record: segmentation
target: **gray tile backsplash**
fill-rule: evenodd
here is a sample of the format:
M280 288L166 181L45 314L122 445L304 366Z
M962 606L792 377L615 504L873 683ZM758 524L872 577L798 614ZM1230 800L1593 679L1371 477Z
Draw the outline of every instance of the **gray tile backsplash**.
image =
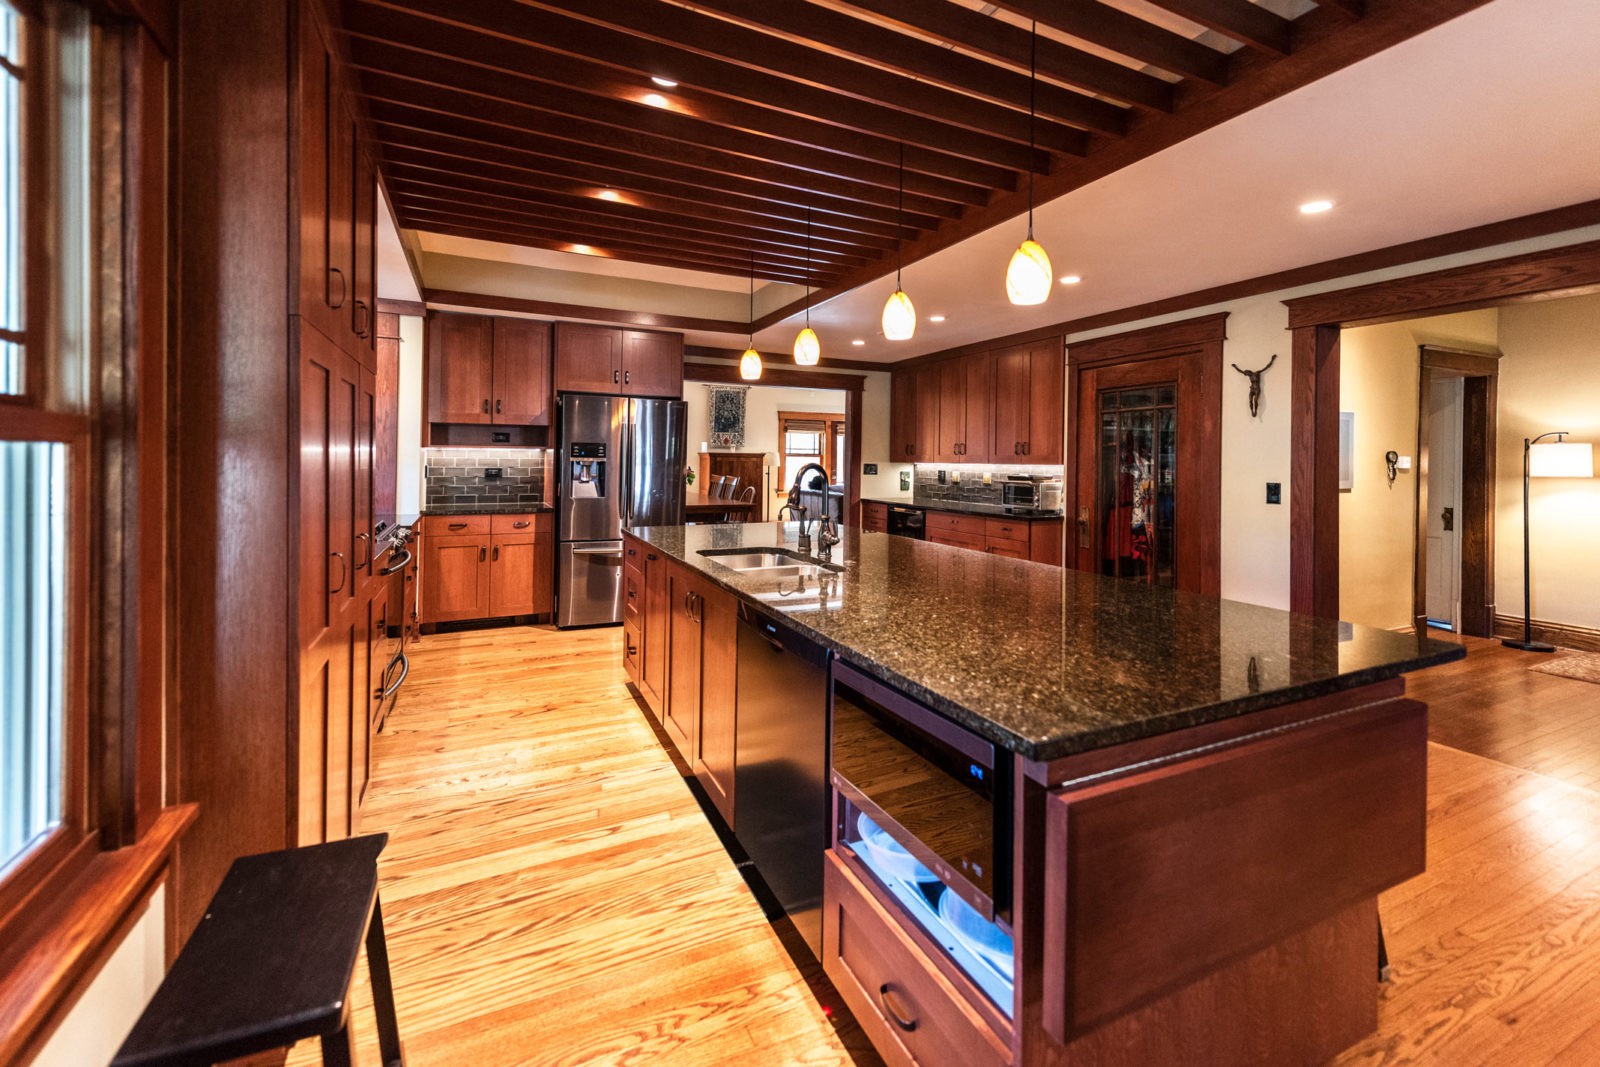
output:
M547 449L486 449L432 448L423 450L424 474L423 509L521 505L533 506L545 503ZM502 470L502 476L494 481L485 478L485 469L497 467Z
M913 503L958 502L976 504L1002 505L1002 484L1009 475L1015 474L1061 481L1062 467L1041 465L915 464L913 472ZM991 480L987 486L982 482L986 473Z

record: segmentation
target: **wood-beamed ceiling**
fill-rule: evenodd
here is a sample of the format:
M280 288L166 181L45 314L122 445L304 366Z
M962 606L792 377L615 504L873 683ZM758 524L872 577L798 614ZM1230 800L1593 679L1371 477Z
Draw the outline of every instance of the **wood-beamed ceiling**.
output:
M387 189L402 227L508 243L742 276L815 286L821 299L893 272L899 255L908 263L1023 212L1031 173L1037 200L1054 198L1488 0L1321 0L1292 20L1249 0L1001 0L984 11L948 0L341 0L342 27ZM1036 48L1038 79L1031 86L1027 70ZM792 310L784 307L757 325L778 321ZM651 76L671 78L677 87L657 87Z

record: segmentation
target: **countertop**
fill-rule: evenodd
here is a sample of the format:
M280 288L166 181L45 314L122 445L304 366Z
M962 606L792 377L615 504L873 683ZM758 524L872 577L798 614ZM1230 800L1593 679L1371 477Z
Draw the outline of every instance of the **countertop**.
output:
M844 570L823 580L772 579L735 572L698 553L703 548L795 546L796 523L637 528L629 531L770 615L828 646L844 660L906 692L1011 751L1039 761L1095 749L1396 677L1404 672L1465 657L1461 645L1171 590L895 536L844 528L833 558Z
M1063 512L1040 509L960 501L918 501L899 499L863 497L863 502L872 502L927 511L932 510L968 514L1036 520L1059 520L1063 518Z
M553 505L545 503L539 504L514 503L502 504L486 504L480 502L467 504L435 504L424 507L421 512L422 516L439 515L448 515L452 516L486 514L526 514L550 512L554 510Z

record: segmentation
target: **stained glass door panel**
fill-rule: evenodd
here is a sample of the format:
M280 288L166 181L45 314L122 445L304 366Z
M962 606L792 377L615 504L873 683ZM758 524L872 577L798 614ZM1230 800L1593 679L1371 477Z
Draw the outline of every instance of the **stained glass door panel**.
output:
M1100 573L1170 587L1176 584L1175 538L1176 531L1177 383L1104 390L1099 395L1099 437L1096 506Z

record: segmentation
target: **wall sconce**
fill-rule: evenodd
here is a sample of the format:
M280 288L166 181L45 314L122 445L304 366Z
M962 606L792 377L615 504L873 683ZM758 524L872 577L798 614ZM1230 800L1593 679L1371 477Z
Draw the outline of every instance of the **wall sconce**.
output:
M1521 639L1505 638L1502 643L1506 646L1532 652L1554 652L1553 645L1531 640L1531 569L1529 505L1530 477L1593 478L1593 446L1586 443L1566 443L1563 439L1567 432L1547 432L1524 442L1523 517L1524 567L1523 571L1524 593L1524 631ZM1540 444L1547 437L1556 437L1556 442Z

